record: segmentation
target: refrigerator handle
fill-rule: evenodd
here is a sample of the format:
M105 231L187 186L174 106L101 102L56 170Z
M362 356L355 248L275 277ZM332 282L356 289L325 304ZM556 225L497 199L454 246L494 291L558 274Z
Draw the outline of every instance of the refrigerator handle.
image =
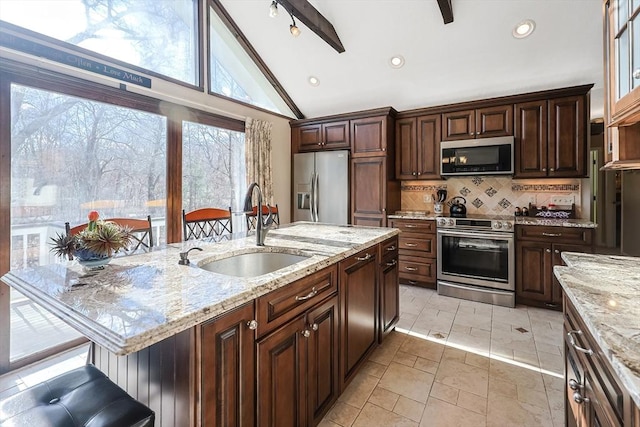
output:
M311 221L316 223L315 212L315 172L313 172L311 178L311 186L310 205Z
M315 217L315 222L319 222L319 209L318 204L319 196L318 198L319 186L319 174L316 173L315 178L315 189L314 193L315 199L314 203L315 205L315 213L316 219Z

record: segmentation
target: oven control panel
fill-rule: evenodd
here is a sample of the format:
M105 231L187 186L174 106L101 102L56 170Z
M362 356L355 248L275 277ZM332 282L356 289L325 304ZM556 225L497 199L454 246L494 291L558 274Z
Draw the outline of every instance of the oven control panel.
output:
M513 232L514 230L514 220L510 219L476 218L460 218L440 217L435 221L438 228L458 228L490 231Z

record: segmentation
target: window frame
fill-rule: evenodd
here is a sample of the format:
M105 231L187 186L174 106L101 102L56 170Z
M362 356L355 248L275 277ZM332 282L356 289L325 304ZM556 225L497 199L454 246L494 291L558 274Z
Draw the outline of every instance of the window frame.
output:
M9 230L11 223L11 84L17 84L123 107L135 109L167 117L167 157L166 172L167 176L166 233L167 243L182 242L182 121L186 120L241 132L245 132L245 122L155 98L126 91L52 71L45 71L6 58L0 64L0 229ZM9 306L9 287L0 281L0 374L26 365L82 343L84 339L76 340L12 362L10 360L10 310L3 309ZM10 233L2 233L0 237L0 276L9 271L10 263L11 237Z

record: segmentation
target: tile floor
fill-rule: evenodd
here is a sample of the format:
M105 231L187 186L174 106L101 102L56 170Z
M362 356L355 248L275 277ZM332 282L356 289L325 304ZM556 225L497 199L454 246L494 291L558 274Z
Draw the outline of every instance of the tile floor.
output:
M562 315L558 312L522 306L512 309L440 296L431 290L401 285L400 292L401 317L396 329L372 355L321 423L319 427L354 426L378 427L405 426L453 427L564 426L564 413L562 339ZM0 399L49 378L84 364L86 359L87 346L83 346L39 364L0 377Z
M492 426L498 427L515 426L564 426L564 394L562 343L562 313L522 306L512 309L440 296L432 290L401 285L400 294L401 317L396 329L372 355L321 423L320 427L353 426L380 427L403 426L452 426L469 427Z

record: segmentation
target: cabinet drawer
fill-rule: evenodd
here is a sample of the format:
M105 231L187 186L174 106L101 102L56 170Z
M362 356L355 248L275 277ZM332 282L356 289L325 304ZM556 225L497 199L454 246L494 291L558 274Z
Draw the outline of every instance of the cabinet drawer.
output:
M435 233L436 230L435 221L431 220L404 220L393 219L391 222L391 227L398 228L404 232L419 233Z
M567 243L591 245L593 241L593 237L594 229L578 227L565 227L543 226L517 226L516 231L518 239L522 239L543 241L553 243Z
M399 268L398 272L400 278L423 282L428 282L430 283L435 282L436 272L436 264L435 260L425 259L421 259L418 261L412 257L400 257L399 262L398 260Z
M256 316L258 323L257 334L262 336L298 315L337 291L337 266L331 266L260 297L256 301Z
M436 257L436 235L416 234L410 234L400 235L398 244L401 254L425 257L432 258Z
M383 242L379 246L379 258L380 262L384 262L388 258L393 258L397 257L398 253L398 238L399 237L395 236Z

